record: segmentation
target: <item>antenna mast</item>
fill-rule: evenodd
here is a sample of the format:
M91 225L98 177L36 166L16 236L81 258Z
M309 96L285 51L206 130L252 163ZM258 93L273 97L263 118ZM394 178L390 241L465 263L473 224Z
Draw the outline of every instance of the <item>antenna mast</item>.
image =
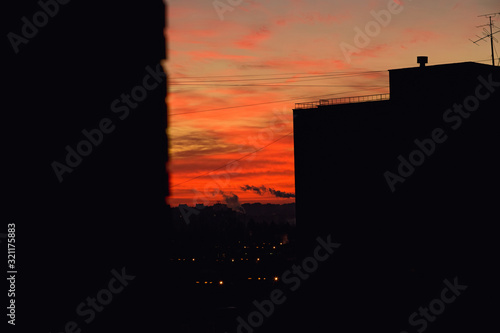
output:
M476 36L480 39L474 41L470 40L477 45L479 45L478 42L487 39L485 38L490 38L491 45L492 65L495 66L494 46L493 41L499 42L498 41L493 35L499 32L500 32L500 30L495 32L493 32L493 27L494 25L492 19L494 17L498 14L500 15L500 13L492 13L490 14L480 15L477 17L485 17L489 18L489 24L488 24L476 27L478 28L483 27L483 37ZM489 26L489 32L488 30L484 28L484 27Z

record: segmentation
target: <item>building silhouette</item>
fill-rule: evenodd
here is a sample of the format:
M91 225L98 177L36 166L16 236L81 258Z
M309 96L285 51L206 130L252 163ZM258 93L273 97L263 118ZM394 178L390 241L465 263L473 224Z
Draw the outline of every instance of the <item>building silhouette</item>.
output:
M322 271L297 300L295 311L302 316L290 326L311 330L329 325L332 331L357 332L367 328L385 331L417 330L408 324L410 314L440 295L444 279L458 277L458 281L470 286L467 298L460 306L451 305L446 322L431 324L446 332L455 329L466 330L490 325L476 305L487 302L488 284L498 277L492 266L499 248L492 221L498 219L498 210L499 160L497 156L500 95L500 68L471 62L426 66L427 57L419 57L420 67L389 70L390 94L325 100L309 103L298 103L294 110L294 129L297 225L304 256L309 256L314 247L316 237L331 234L334 241L343 244L333 259L323 264ZM318 295L329 300L326 306L314 300ZM303 308L297 304L309 304Z
M166 25L166 7L162 0L95 3L59 1L19 1L8 5L4 36L11 32L25 38L16 51L5 37L4 66L3 75L8 89L5 98L5 161L13 161L7 165L5 219L16 224L18 271L16 300L18 315L15 329L22 331L70 332L152 331L165 326L166 305L155 305L156 299L166 299L170 287L163 263L166 251L165 239L167 219L165 196L169 193L166 166L168 156L166 104L167 81L159 64L167 57L164 32ZM105 290L113 277L112 269L135 277L121 293L117 295L87 322L88 315L82 316L76 312L77 307L89 297L99 296L107 303ZM66 165L67 145L88 155L70 172L64 173L61 183L52 168L54 160ZM89 148L78 144L87 138L81 131L98 129L103 119L109 119L114 129L100 140L96 133L91 154L85 153ZM126 104L120 103L121 112L114 112L112 104L124 94L131 96L128 117L124 116ZM148 65L156 74L148 72ZM105 129L111 124L104 121ZM147 84L147 97L143 95Z

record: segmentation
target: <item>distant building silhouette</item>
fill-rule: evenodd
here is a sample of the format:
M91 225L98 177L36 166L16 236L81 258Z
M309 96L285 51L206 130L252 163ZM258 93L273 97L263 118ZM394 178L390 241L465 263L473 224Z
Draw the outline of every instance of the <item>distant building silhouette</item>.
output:
M437 288L444 278L458 277L488 295L481 285L492 282L494 255L498 249L492 221L498 219L498 196L500 161L498 157L500 116L500 68L471 62L426 66L427 57L419 57L420 67L389 70L390 94L326 100L310 103L298 103L294 111L294 130L297 228L302 240L304 257L312 251L316 236L331 234L334 241L343 245L334 259L326 263L325 274L320 279L326 283L314 285L300 302L315 304L313 295L319 293L329 301L330 307L326 309L320 304L302 308L304 322L327 323L336 331L347 328L353 332L375 327L379 330L401 331L408 327L408 316L422 304L421 295ZM451 327L472 328L479 320L472 301L453 314L468 314L444 329L451 331ZM390 316L385 313L387 304L393 304ZM485 302L486 298L475 295L475 301ZM324 317L323 313L331 313L333 317Z

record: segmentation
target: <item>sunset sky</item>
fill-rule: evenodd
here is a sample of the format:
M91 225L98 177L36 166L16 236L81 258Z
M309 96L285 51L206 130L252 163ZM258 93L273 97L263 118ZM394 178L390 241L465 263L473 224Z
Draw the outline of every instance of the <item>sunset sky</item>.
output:
M421 54L429 57L429 65L455 62L474 61L491 64L489 41L477 46L468 40L482 36L482 28L475 27L489 22L478 15L500 12L498 0L459 1L455 0L367 0L275 0L271 1L205 0L169 0L169 27L167 31L169 50L168 70L170 79L169 116L171 195L168 201L171 205L203 203L210 204L237 196L240 202L285 203L294 201L294 170L292 113L295 103L335 97L369 95L389 92L387 69L417 66L416 59ZM496 16L496 25L500 27L500 15Z

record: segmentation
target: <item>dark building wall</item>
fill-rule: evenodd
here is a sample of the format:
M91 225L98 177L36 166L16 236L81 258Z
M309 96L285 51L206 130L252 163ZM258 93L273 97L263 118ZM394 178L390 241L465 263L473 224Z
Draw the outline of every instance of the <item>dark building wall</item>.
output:
M164 255L167 217L165 203L168 187L165 165L167 161L166 114L166 78L159 75L158 85L122 119L125 111L114 113L111 104L123 94L130 94L134 87L143 86L148 66L155 69L166 56L164 32L165 23L165 5L160 1L142 1L70 2L58 5L58 11L27 43L19 46L19 53L15 53L8 39L4 38L4 72L8 93L4 102L6 138L4 142L8 163L5 175L7 182L6 220L16 224L18 243L18 331L64 331L67 322L75 321L83 332L148 331L162 325L166 306L154 306L156 299L164 299L168 285L162 277L166 276L162 262ZM71 173L65 173L61 184L50 165L55 161L65 164L67 144L75 149L79 142L86 139L81 130L95 130L103 119L109 119L114 129L104 137ZM122 268L135 279L87 324L88 315L82 316L76 313L77 306L108 286L113 268L120 272ZM24 16L31 22L34 14L43 11L37 1L20 1L7 4L4 37L11 31L21 36Z
M396 101L409 100L420 101L431 100L430 102L434 104L441 101L444 103L451 99L470 94L470 89L474 90L477 78L480 74L484 75L491 72L493 66L470 62L453 64L437 65L423 67L396 69L390 70L389 73L391 100Z
M498 249L492 221L499 218L495 202L499 197L490 189L499 187L497 171L499 163L497 158L500 88L480 104L479 108L456 129L451 128L457 123L443 121L443 114L456 103L461 105L467 97L476 93L480 75L487 79L491 73L494 81L500 82L499 69L470 63L422 68L390 71L391 101L341 105L304 110L294 110L294 124L297 224L304 246L305 257L313 250L316 236L331 234L333 240L342 244L335 258L324 265L323 272L305 293L300 302L316 304L313 294L331 299L330 305L309 307L304 316L306 321L327 324L351 331L376 327L401 331L408 327L408 316L420 306L428 303L441 288L443 279L456 277L472 286L467 301L453 313L453 320L448 321L446 328L487 325L484 321L478 324L481 313L475 307L476 302L486 302L487 288L484 283L493 281L494 274L491 264ZM435 128L441 128L448 137L445 142L436 145L435 152L402 183L397 183L393 194L384 177L386 170L397 174L399 154L407 159L417 147L414 141L428 139ZM391 313L387 314L387 306L391 306Z

